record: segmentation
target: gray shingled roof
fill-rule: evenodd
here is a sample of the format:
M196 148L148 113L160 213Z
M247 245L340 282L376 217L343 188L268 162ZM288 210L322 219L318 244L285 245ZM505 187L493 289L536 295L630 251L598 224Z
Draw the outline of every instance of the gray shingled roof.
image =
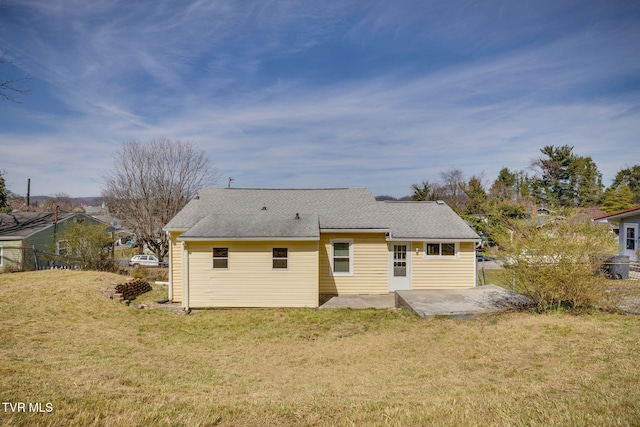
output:
M441 202L386 202L379 202L379 208L388 220L391 236L395 239L416 239L427 240L431 239L438 240L454 239L469 240L479 239L479 237L471 227L447 205Z
M370 207L374 198L371 192L367 189L264 189L204 188L199 193L197 198L192 200L166 225L164 229L177 230L185 230L192 227L207 215L216 214L238 215L243 214L254 214L263 210L269 213L285 214L293 216L297 213L314 214L320 216L320 220L338 225L344 223L343 219Z
M11 213L0 213L0 239L7 240L18 240L26 238L32 234L54 224L55 217L55 213L31 212L13 212ZM62 221L68 217L75 214L65 213L59 215L58 221Z
M378 202L367 188L337 189L253 189L205 188L200 191L198 197L192 200L165 226L165 230L183 231L182 239L276 237L294 238L299 237L317 237L312 232L313 226L308 222L316 218L315 227L321 230L367 230L376 229L388 231L393 239L478 239L477 234L445 204L434 202ZM288 225L297 212L304 219L289 230Z
M212 238L217 240L226 238L233 239L239 238L244 239L261 239L266 238L273 239L277 238L284 239L304 239L319 240L320 233L319 228L319 219L317 215L302 214L296 219L295 215L277 214L262 212L251 214L230 215L222 214L216 214L208 215L180 236L180 240L192 240Z

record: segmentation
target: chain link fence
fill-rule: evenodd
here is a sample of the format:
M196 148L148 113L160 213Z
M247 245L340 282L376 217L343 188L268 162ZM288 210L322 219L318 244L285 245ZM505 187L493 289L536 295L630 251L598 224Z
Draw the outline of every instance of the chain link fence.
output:
M35 247L29 247L23 246L21 247L3 247L2 254L2 268L0 268L0 272L11 272L28 271L43 270L55 268L64 269L80 269L80 260L66 256L62 256L55 253L36 249Z
M640 314L640 263L634 262L630 262L629 267L629 273L628 280L616 280L616 285L619 281L619 286L614 285L610 290L618 309L623 312L631 314Z

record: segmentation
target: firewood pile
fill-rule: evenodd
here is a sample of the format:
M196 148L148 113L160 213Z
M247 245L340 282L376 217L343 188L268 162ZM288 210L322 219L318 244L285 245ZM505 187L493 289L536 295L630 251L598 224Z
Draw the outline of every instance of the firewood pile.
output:
M114 291L110 297L118 301L128 301L137 296L144 293L148 292L152 290L152 288L148 281L143 279L134 279L123 283L115 285Z

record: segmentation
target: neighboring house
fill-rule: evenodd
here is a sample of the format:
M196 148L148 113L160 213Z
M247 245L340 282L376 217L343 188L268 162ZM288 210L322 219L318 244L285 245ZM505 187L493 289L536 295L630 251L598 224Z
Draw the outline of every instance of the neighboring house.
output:
M318 307L320 294L385 294L396 290L470 288L476 285L475 246L480 237L444 202L398 202L376 201L369 189L259 189L205 188L164 227L170 238L169 298L186 309L201 307Z
M594 218L595 222L605 222L618 224L619 232L619 254L623 256L629 256L630 261L636 262L640 262L639 253L639 244L638 235L640 227L640 207L633 208L608 214Z
M98 220L81 213L61 213L56 217L56 213L28 212L13 212L11 213L0 213L0 272L24 271L41 269L49 266L50 259L45 254L58 254L66 249L64 241L58 240L59 235L70 221L90 221L96 224L100 224Z

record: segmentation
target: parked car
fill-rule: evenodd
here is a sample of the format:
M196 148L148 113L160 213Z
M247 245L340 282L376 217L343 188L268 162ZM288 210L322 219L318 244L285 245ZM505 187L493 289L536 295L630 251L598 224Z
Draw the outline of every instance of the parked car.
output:
M158 267L160 264L157 257L152 255L136 255L129 260L128 265L137 268L144 266L145 267Z

